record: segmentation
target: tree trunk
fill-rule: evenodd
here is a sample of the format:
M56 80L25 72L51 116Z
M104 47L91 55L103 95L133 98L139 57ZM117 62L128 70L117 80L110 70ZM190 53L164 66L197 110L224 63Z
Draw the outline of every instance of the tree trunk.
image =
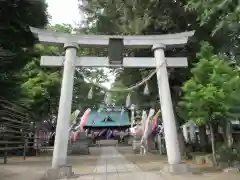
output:
M184 134L180 131L178 131L178 139L179 145L180 153L183 157L185 154L184 155L185 152L185 143L183 135Z
M211 139L212 151L213 165L216 166L217 164L216 157L215 142L215 137L212 123L210 123L210 129Z
M213 131L215 143L218 142L223 142L223 139L219 132L219 127L218 129L219 125L218 123L213 123L215 124L212 124Z
M202 150L202 151L206 151L207 143L207 137L206 130L206 126L204 125L205 126L200 126L199 128L199 132L200 146Z
M178 138L179 147L181 155L183 156L185 152L186 148L185 146L185 142L182 129L180 127L179 121L176 119L175 119L176 123L176 127ZM177 117L176 114L177 113L173 113L175 114L175 117Z
M224 129L224 137L225 145L230 148L232 147L233 142L232 131L232 127L231 122L227 121L225 124Z

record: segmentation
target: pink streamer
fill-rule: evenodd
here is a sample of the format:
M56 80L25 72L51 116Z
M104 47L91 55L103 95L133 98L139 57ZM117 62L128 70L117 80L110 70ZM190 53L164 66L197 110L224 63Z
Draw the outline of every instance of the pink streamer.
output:
M91 111L91 110L89 107L84 113L82 117L81 116L80 127L83 132L84 128L84 127L88 118Z

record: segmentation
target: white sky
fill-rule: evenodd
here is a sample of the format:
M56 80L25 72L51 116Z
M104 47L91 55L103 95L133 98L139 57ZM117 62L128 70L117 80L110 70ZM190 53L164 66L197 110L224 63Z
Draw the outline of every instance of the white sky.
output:
M57 24L64 24L62 23L68 24L72 24L70 25L75 26L78 24L83 20L83 16L79 10L78 7L78 0L46 0L46 1L48 5L48 11L51 16L51 20L50 22L52 25ZM113 83L115 78L112 75L110 78L110 82L104 83L102 84L108 88L110 88L111 84ZM107 67L105 71L108 72L108 71Z
M52 17L51 24L64 24L62 23L70 24L74 26L80 23L82 19L82 17L81 13L78 8L78 0L46 0L46 1L48 5L48 11Z

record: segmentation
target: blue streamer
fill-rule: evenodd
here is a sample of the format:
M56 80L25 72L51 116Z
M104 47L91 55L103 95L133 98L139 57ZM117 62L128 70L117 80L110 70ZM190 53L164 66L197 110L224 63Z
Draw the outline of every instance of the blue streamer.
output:
M106 138L109 139L112 135L112 131L113 130L109 129L106 134Z

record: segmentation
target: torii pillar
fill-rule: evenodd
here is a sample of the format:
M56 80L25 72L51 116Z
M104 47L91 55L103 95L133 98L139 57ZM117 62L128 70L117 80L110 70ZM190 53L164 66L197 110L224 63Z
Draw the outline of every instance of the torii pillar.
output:
M69 130L69 121L71 113L72 101L73 87L74 83L75 61L76 63L76 51L78 47L79 46L75 43L70 42L64 44L65 52L65 57L63 74L61 88L61 92L60 96L58 114L57 118L57 122L55 138L53 156L52 163L52 167L55 168L66 165L67 151L68 146Z
M176 125L173 108L168 77L168 75L164 52L165 46L164 44L156 44L151 48L153 49L156 62L157 73L156 71L157 79L157 81L159 94L161 111L163 122L166 146L167 153L168 157L168 161L170 165L179 164L181 164L181 156L176 127Z

